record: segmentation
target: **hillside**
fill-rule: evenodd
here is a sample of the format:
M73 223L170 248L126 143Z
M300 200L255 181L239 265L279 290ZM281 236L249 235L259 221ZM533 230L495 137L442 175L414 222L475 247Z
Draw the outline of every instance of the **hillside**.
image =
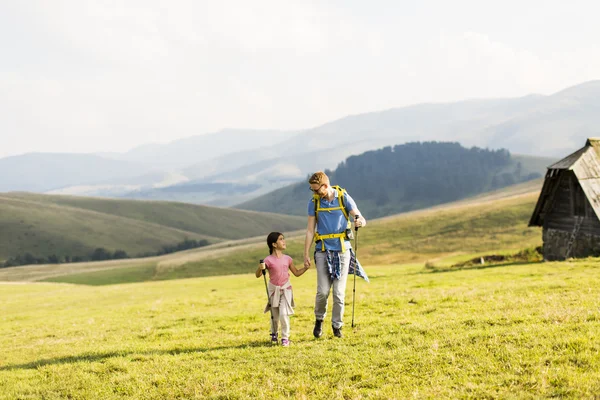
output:
M273 229L289 230L301 228L305 223L303 218L263 213L241 211L179 203L153 202L45 195L26 193L8 193L0 195L0 225L4 227L0 232L0 259L11 257L28 252L37 257L58 256L83 256L100 247L113 251L122 250L132 255L156 252L166 245L173 245L186 239L203 240L213 243L233 239L240 239L260 235L265 235Z
M527 224L541 188L541 182L537 180L496 191L487 195L426 209L370 221L369 226L359 232L359 249L361 262L366 265L375 264L418 262L449 255L467 258L485 251L506 251L538 246L541 242L541 231L536 228L528 228ZM263 236L240 242L229 242L159 257L135 260L24 267L0 269L0 280L18 281L23 280L34 281L43 280L95 285L175 279L205 276L246 273L260 258L264 258L266 247ZM303 245L304 231L284 231L288 239L288 252L296 259L301 259Z
M552 159L527 156L513 156L506 151L474 148L467 149L456 143L434 142L416 142L367 152L349 158L328 174L332 183L345 187L357 202L362 213L369 218L374 218L431 206L464 198L542 176L545 172L545 165L550 164ZM235 208L262 211L267 210L295 215L305 215L308 201L312 196L305 181L278 189L268 194L234 206Z

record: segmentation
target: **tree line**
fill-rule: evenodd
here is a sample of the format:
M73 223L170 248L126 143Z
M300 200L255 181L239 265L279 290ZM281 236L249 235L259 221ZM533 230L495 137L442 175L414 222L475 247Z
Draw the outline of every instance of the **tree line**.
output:
M506 149L492 150L475 147L466 148L455 142L413 142L392 147L388 146L381 149L350 157L338 165L335 171L329 171L332 183L337 184L347 189L371 218L452 201L539 177L539 173L523 174L521 164L513 162L510 152Z
M4 263L0 264L0 267L9 267L22 265L39 264L50 264L69 263L93 261L97 261L114 260L131 258L125 250L118 249L113 252L102 247L98 247L90 253L86 255L63 255L61 256L54 254L44 257L36 256L28 252L7 259ZM187 239L174 245L164 245L158 252L149 252L135 256L133 258L157 256L190 249L206 246L210 244L207 240L203 239L199 240Z

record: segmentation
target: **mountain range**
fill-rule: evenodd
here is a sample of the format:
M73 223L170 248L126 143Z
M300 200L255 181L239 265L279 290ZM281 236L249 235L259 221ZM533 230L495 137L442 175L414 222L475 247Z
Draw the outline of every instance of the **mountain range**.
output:
M582 146L587 137L598 135L596 126L600 126L600 81L589 81L551 95L530 95L518 98L467 100L458 102L422 104L348 116L307 130L261 130L227 129L209 134L193 136L164 144L146 144L124 153L78 154L32 153L0 159L0 192L19 190L55 194L74 194L91 196L171 200L222 206L239 204L268 193L279 187L300 181L316 170L333 169L350 156L389 146L418 141L453 141L467 147L474 146L492 149L504 148L515 154L557 159Z

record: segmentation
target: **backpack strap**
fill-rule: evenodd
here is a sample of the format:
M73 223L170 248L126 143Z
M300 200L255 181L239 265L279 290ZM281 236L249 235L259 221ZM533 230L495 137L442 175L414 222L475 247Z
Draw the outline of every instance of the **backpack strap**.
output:
M313 195L313 201L315 205L315 218L318 223L318 216L319 212L329 212L337 210L341 211L348 222L347 227L351 227L351 223L347 212L344 197L346 190L337 185L331 187L336 190L338 194L339 207L321 208L320 205L320 196L316 194ZM315 232L315 236L314 238L315 242L321 241L322 251L326 250L324 249L324 239L339 238L341 245L342 252L345 252L346 249L345 244L346 232L334 233L333 234L321 235L317 232Z
M338 197L342 213L343 213L346 219L350 218L349 217L346 208L344 196L346 192L346 190L337 185L332 187L335 188L338 193Z
M318 213L325 211L330 212L336 210L341 210L346 220L348 220L349 216L348 211L347 213L344 197L346 190L336 185L331 187L337 191L338 195L339 207L321 208L320 205L320 199L319 195L315 194L313 196L313 202L315 206L315 216L318 222Z

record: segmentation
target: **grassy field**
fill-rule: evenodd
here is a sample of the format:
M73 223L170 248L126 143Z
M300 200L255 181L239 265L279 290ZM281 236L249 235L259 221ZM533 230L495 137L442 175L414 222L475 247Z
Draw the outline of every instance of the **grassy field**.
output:
M188 239L200 240L205 239L212 243L234 239L240 239L269 233L273 227L284 230L298 229L305 226L304 218L170 202L122 200L68 196L56 196L27 193L0 193L0 260L28 252L37 257L46 257L52 254L58 255L85 256L100 246L111 251L121 249L132 255L160 251L164 245L173 245Z
M600 349L597 338L600 327L600 260L594 258L557 263L536 262L498 266L488 264L456 270L443 270L447 266L485 254L509 254L541 244L541 231L526 226L538 193L519 188L510 193L500 192L468 201L374 221L359 231L358 254L372 282L356 281L355 328L350 325L352 314L352 279L347 288L344 339L333 338L327 317L324 338L312 338L313 310L316 275L313 268L300 278L292 278L296 303L290 347L272 346L268 340L269 315L261 312L266 301L264 282L252 274L266 248L263 237L231 242L162 257L97 263L9 268L0 271L0 281L0 399L189 399L296 398L300 399L511 398L596 398L600 392ZM302 237L295 233L289 241L289 253L300 261ZM55 280L68 283L15 281Z
M251 274L96 287L48 283L0 284L0 399L129 398L144 399L207 398L221 399L250 398L348 399L371 398L538 398L543 397L592 398L600 393L600 348L596 339L600 328L600 314L597 302L600 292L600 267L596 258L573 262L528 264L431 274L421 265L368 266L372 283L357 281L355 328L350 327L352 303L351 284L347 292L346 325L343 340L333 338L327 319L324 338L312 339L315 271L293 279L297 308L292 320L291 348L271 347L268 342L268 314L261 313L265 302L264 283Z

